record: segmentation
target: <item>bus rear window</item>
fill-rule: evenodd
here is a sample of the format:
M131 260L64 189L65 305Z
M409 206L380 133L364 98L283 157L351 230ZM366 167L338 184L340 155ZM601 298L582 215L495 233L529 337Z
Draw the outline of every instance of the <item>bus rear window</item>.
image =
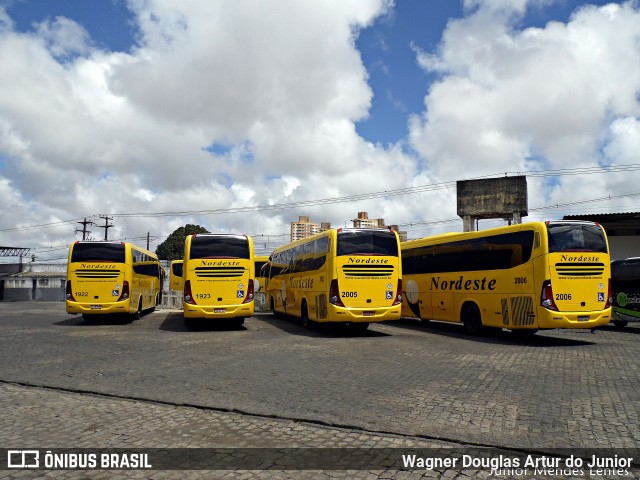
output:
M338 233L337 238L337 256L350 255L373 255L398 256L398 244L395 234L389 231L372 231L359 230L355 231L343 231Z
M190 259L221 258L233 258L250 259L250 251L248 238L244 236L217 236L197 235L192 238L191 242Z
M603 230L599 225L593 224L548 223L547 226L549 241L549 253L560 252L576 251L587 252L595 252L608 253L607 246Z
M125 263L125 244L119 243L85 242L87 243L77 243L73 246L71 258L71 262L82 262L95 261L106 262Z

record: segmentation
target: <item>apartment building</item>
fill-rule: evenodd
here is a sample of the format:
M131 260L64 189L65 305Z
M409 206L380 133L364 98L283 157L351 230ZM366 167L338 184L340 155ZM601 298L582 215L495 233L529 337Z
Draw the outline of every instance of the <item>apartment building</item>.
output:
M327 230L331 228L331 224L326 222L319 223L311 222L308 216L299 216L299 221L295 222L291 222L290 239L291 242L300 239L305 238L320 232Z

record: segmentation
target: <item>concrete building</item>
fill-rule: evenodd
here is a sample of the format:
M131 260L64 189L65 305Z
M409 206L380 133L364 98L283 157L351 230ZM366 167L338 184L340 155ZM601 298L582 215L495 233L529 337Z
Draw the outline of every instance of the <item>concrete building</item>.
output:
M406 231L400 231L398 225L390 225L389 228L397 233L401 242L404 242L408 240L408 235Z
M352 220L353 224L353 228L389 228L397 232L399 236L400 241L407 241L407 231L400 231L398 225L385 225L385 220L381 218L377 219L368 219L368 212L358 212L358 217Z
M463 220L463 228L465 232L477 230L477 223L479 219L493 219L502 218L514 224L522 223L522 217L528 216L528 197L526 176L508 177L457 181L457 213Z
M29 263L20 267L14 264L5 264L0 270L0 301L26 301L30 300L43 301L64 301L66 282L66 264L53 264Z
M368 212L358 212L357 218L352 220L353 224L353 228L385 228L385 223L384 219L368 219Z
M308 216L299 216L299 222L291 222L290 239L291 242L300 239L305 238L320 232L330 229L331 227L330 223L325 222L319 223L311 222Z

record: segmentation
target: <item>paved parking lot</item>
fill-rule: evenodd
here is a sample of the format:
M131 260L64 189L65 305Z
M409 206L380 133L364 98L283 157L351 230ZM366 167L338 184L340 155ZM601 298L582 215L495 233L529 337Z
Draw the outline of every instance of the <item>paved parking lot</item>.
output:
M258 448L363 447L392 448L478 447L509 452L555 453L585 449L637 449L640 444L640 374L636 359L640 357L640 328L564 331L543 332L529 339L516 338L507 331L473 338L456 325L406 321L371 326L368 332L355 332L342 328L304 329L292 320L260 314L247 320L243 328L185 328L180 311L156 311L135 322L87 321L66 314L61 303L0 303L0 406L5 413L0 418L0 448L222 448ZM355 471L289 471L197 472L155 471L152 478L243 478L421 478L473 478L488 475L486 471L442 468L436 471L359 470ZM114 478L114 472L126 478L149 478L149 471L39 472L38 477ZM622 478L638 478L636 471ZM34 472L23 471L24 479ZM619 478L599 475L590 478Z

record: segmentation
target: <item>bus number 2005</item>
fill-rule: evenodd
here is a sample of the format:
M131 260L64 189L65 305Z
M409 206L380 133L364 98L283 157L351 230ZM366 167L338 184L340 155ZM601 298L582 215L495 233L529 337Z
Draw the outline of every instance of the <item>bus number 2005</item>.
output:
M343 291L341 296L344 298L355 298L358 296L357 292L353 291L354 292L344 291Z

